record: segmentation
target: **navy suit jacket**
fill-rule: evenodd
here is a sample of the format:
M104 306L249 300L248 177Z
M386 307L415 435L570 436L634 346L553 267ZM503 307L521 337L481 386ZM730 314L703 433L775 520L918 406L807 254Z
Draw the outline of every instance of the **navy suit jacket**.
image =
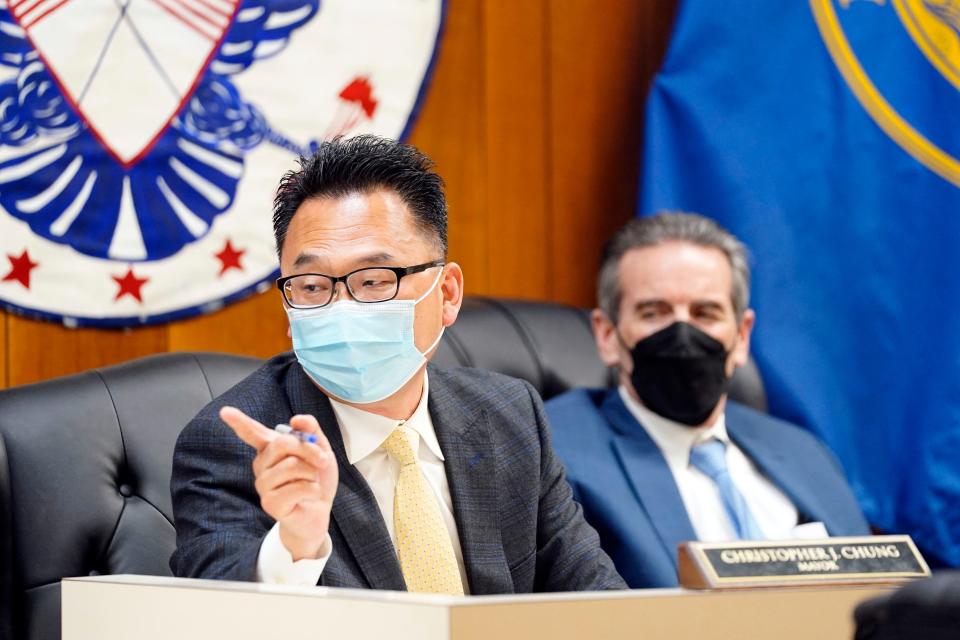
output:
M603 546L631 588L666 587L677 586L677 544L697 539L670 469L659 448L625 406L616 389L574 390L551 400L545 405L552 426L555 449L566 465L569 480L589 522L597 529ZM793 502L804 521L822 521L831 535L869 535L869 528L835 458L814 436L798 427L727 400L726 425L729 436L767 478Z
M430 366L429 410L442 452L470 590L474 594L625 588L572 494L550 443L545 415L538 395L528 383L485 371L469 369L443 370ZM169 563L176 576L254 581L260 544L274 522L260 507L251 466L255 454L217 417L220 406L233 405L267 426L286 422L295 414L314 414L331 444L339 466L339 484L332 508L329 531L334 549L318 583L327 586L406 590L401 569L376 500L363 477L347 460L341 434L329 400L315 388L290 353L275 358L206 407L182 432L175 448L171 486L178 545Z

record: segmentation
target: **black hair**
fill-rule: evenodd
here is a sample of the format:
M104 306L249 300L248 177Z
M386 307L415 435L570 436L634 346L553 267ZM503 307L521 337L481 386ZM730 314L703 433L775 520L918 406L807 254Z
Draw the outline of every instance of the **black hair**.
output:
M309 198L341 197L356 193L368 193L376 189L386 189L395 192L408 207L418 228L437 243L443 259L447 255L447 206L443 189L443 179L433 170L434 162L415 147L373 135L360 135L347 139L341 137L322 142L310 158L300 157L298 169L288 171L281 180L274 203L273 222L277 252L279 256L290 223L301 204Z

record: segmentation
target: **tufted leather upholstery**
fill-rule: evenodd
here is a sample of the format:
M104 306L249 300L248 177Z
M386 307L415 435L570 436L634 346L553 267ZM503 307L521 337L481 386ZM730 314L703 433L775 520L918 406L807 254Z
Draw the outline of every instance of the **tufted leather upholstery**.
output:
M5 391L0 396L0 531L3 539L0 602L0 624L9 625L5 637L59 638L59 578L104 573L131 573L169 575L167 561L175 543L169 487L172 450L179 431L210 398L226 390L259 364L256 359L213 354L171 354L146 358L112 367Z
M260 360L223 354L173 353L139 359L127 363L0 392L0 638L59 638L59 579L66 576L117 573L169 575L168 560L175 542L169 491L172 450L179 431L204 405L260 365ZM603 386L613 380L596 355L587 316L582 310L555 304L468 298L458 321L446 334L433 361L442 366L476 366L527 379L547 398L574 386ZM758 408L766 408L760 377L752 366L738 375L732 395Z

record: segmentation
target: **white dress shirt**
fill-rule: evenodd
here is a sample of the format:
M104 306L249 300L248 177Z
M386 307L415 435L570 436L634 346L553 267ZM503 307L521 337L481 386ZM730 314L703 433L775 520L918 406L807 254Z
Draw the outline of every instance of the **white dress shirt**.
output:
M619 393L628 410L646 431L662 453L671 471L695 533L699 541L718 542L738 539L737 535L725 509L716 483L689 463L692 447L714 437L726 444L726 461L730 475L735 485L744 497L756 522L767 539L787 539L801 537L827 537L823 523L809 523L798 526L798 511L786 495L766 478L728 436L723 413L712 425L692 427L664 418L634 400L622 384Z
M379 446L401 422L352 407L331 399L331 403L339 425L349 463L357 469L371 488L391 539L396 547L393 514L395 488L399 473L399 464ZM420 436L412 445L417 454L420 467L439 504L442 517L450 535L465 593L469 593L461 546L452 507L452 501L444 467L444 460L428 409L428 378L425 372L421 399L413 414L404 424ZM319 559L304 559L294 562L279 538L279 524L275 524L262 543L258 559L258 581L282 584L316 585L332 552L332 546L326 547L331 551Z

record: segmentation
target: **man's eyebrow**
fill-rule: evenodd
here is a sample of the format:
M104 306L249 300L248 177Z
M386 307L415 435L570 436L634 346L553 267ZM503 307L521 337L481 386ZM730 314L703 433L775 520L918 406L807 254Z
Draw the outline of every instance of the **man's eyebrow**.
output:
M294 269L301 267L306 264L316 262L320 259L317 255L309 253L300 253L297 257L292 265Z
M377 253L371 254L362 257L356 260L356 264L388 264L395 261L395 257L389 252L379 252Z
M394 256L388 252L379 252L362 256L353 262L358 265L373 265L389 263L395 260ZM297 256L292 266L295 270L306 265L318 262L322 260L321 256L314 253L304 252Z
M724 305L722 303L715 300L707 299L698 299L693 302L694 305L702 307L712 307L723 308Z
M664 299L660 298L651 298L650 299L646 299L638 300L635 304L633 308L638 309L649 306L655 306L667 303Z

